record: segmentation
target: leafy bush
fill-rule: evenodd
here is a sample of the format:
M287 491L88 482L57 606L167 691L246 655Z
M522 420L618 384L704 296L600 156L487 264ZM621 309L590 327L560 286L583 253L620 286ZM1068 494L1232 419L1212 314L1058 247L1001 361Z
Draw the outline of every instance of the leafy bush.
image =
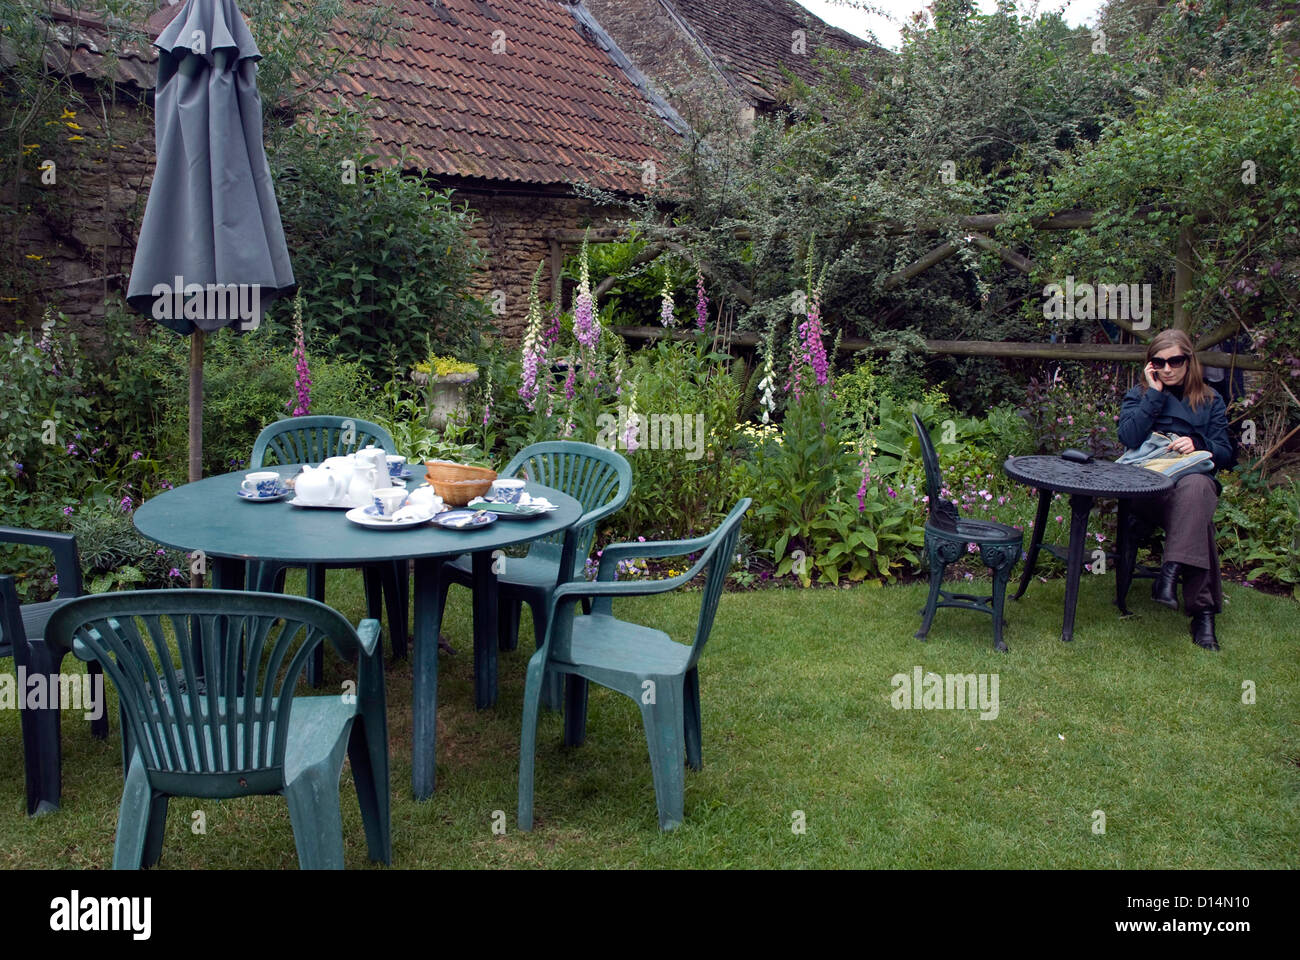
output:
M76 536L87 592L100 593L116 588L149 589L188 585L190 560L182 552L165 548L139 534L133 524L130 512L120 509L94 508L77 512L71 520L71 532Z
M288 349L281 349L278 339L265 325L240 337L226 330L208 338L205 348L203 426L203 469L206 474L220 474L245 465L255 439L263 427L290 414L296 373L295 362ZM157 457L172 476L185 477L188 453L188 340L153 325L140 336L135 353L118 357L119 376L136 383L153 399L155 406ZM311 413L349 416L372 421L381 410L368 368L356 361L328 359L338 352L330 342L309 348L308 359L311 371Z
M1069 448L1076 448L1103 458L1114 459L1124 451L1115 432L1124 389L1116 371L1101 366L1077 364L1059 367L1049 376L1030 378L1025 406L1026 417L1040 451L1054 453Z
M854 581L870 577L880 581L897 575L906 564L916 565L922 534L912 521L909 499L900 499L894 487L882 484L883 475L873 475L868 452L845 440L825 390L810 390L789 404L780 435L761 440L740 469L742 494L756 499L749 530L761 552L769 549L777 577L792 572L807 586L814 578L836 584L842 576Z
M1294 478L1271 488L1251 477L1231 474L1221 477L1223 489L1215 519L1221 560L1243 571L1249 581L1263 579L1289 588L1296 599L1300 600L1300 484Z
M3 337L0 359L0 503L6 511L24 512L48 524L67 492L81 488L87 478L73 460L82 447L81 437L91 417L91 402L84 392L83 357L75 336L67 334L63 316L47 313L39 340L25 333Z
M635 483L628 504L610 520L622 537L671 538L697 536L711 529L714 520L726 514L739 496L732 481L731 451L740 386L726 364L728 357L709 353L702 337L700 342L662 340L655 346L633 355L624 381L629 385L608 404L603 438L599 430L595 442L608 446L614 440L632 465ZM633 412L647 416L647 434L638 437L636 450L616 435L624 426L618 419L622 409L630 419Z
M303 296L314 309L307 333L318 343L336 337L338 349L372 368L386 364L385 376L395 374L436 352L458 353L472 345L491 320L485 306L465 293L483 254L468 233L474 217L465 204L453 202L450 190L436 190L423 178L403 175L404 164L376 167L376 156L367 154L364 115L339 104L334 112L316 111L309 120L281 133L270 156L286 238L294 254L294 271Z

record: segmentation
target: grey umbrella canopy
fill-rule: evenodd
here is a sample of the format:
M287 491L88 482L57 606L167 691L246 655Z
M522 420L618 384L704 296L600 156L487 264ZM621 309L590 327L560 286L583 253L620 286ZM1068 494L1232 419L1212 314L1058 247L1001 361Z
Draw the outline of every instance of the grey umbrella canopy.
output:
M127 301L131 307L181 334L192 334L190 373L190 480L201 475L202 359L204 334L229 326L254 329L270 302L296 289L263 143L261 99L256 84L259 50L234 0L188 0L154 43L160 49L155 97L156 165L129 283Z

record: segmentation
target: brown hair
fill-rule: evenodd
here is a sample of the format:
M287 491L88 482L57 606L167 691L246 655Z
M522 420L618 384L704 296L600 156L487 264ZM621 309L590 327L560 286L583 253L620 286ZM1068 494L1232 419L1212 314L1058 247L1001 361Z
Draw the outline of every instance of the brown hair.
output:
M1146 362L1150 362L1156 354L1171 347L1176 348L1184 355L1188 357L1186 374L1182 382L1183 399L1193 411L1203 403L1209 403L1213 396L1212 389L1205 384L1201 363L1196 355L1195 348L1190 338L1184 331L1176 329L1166 329L1157 334L1148 345L1146 353ZM1144 391L1148 388L1143 376L1141 385Z

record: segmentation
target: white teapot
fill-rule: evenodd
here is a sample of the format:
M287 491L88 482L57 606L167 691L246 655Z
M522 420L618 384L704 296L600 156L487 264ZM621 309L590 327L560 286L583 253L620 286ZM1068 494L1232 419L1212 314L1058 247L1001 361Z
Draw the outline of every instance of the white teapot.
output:
M295 490L296 498L304 502L314 504L329 504L334 502L348 490L338 472L323 465L319 467L304 466L295 481Z

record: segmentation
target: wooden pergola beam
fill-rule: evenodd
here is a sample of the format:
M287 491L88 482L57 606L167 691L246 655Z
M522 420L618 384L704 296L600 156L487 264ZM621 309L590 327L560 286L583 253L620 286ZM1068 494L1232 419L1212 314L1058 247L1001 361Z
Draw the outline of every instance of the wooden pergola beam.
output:
M970 238L973 243L982 249L996 254L1006 264L1028 275L1036 269L1036 264L1026 257L980 233L972 231Z
M926 354L1021 359L1092 361L1141 363L1145 360L1146 348L1142 344L1128 345L1077 343L1035 343L983 341L925 340L923 350ZM1197 357L1207 366L1263 371L1270 368L1264 362L1251 357L1235 356L1214 351L1198 351ZM633 340L656 340L668 335L680 340L691 339L695 333L679 330L669 330L656 326L622 326L613 328L614 332ZM838 347L841 353L850 354L861 351L888 352L897 348L892 344L879 344L863 338L842 338ZM739 333L730 338L731 344L744 347L757 347L762 339L756 333Z
M945 241L918 259L890 275L882 283L882 289L887 290L893 289L955 254L959 248L957 244L951 241Z

